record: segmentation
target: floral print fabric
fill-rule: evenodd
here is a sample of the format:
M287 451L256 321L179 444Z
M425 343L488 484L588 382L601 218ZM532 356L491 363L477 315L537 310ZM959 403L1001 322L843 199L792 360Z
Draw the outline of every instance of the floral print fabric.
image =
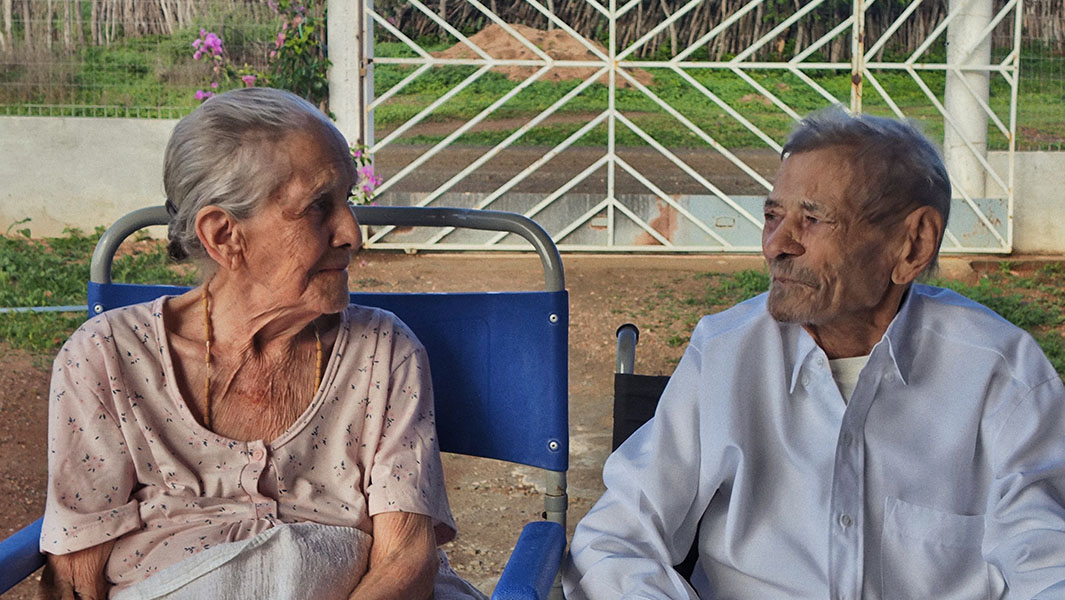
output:
M163 321L164 298L108 312L85 323L66 343L55 360L50 394L48 495L40 545L43 552L63 555L118 538L105 572L109 581L121 589L195 553L219 544L250 538L279 523L310 522L357 528L370 534L373 514L403 510L433 517L439 544L454 538L455 529L446 498L435 427L429 368L424 350L411 331L390 312L352 305L343 313L340 330L318 392L302 416L275 440L236 441L213 433L196 422L177 388Z

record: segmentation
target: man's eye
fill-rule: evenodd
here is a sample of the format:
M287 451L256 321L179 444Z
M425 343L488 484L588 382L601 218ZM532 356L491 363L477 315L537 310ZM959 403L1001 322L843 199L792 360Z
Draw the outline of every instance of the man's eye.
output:
M775 213L768 212L764 212L764 221L768 222L776 220L777 216Z
M816 224L820 223L820 219L816 217L807 215L805 219L808 224Z

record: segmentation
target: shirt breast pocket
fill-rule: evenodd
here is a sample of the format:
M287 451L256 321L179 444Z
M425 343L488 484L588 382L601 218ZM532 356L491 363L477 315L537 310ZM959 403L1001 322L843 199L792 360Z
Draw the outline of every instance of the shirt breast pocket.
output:
M977 599L993 597L989 576L989 567L982 557L981 548L985 518L981 515L961 515L909 503L889 496L886 501L881 551L882 597L886 600L917 599Z

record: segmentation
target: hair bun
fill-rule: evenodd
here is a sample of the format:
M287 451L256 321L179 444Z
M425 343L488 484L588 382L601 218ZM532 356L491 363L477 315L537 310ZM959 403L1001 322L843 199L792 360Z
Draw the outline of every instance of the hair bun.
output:
M170 259L176 262L180 262L183 261L189 257L188 253L180 242L176 239L173 239L168 242L167 249L167 253Z

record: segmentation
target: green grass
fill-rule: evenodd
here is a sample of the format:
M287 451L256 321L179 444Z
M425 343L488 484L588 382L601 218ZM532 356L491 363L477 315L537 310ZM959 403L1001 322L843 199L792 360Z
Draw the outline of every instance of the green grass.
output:
M0 66L0 102L7 114L38 114L33 105L62 105L61 114L68 116L98 116L102 107L136 110L132 115L146 117L177 117L192 111L200 103L193 97L196 89L208 89L211 65L207 60L193 61L191 44L198 36L201 27L220 33L232 64L237 67L248 62L259 67L265 66L268 49L278 29L277 18L250 7L221 14L212 14L197 20L193 25L170 36L126 37L105 46L87 46L68 56L58 52L50 55L43 51ZM242 81L221 82L218 92L242 86ZM120 109L103 114L124 114ZM166 109L152 112L149 108Z
M99 116L101 105L134 110L133 116L182 116L198 105L192 94L208 82L209 65L191 60L191 43L201 27L221 32L234 66L246 63L262 68L278 25L270 15L247 8L243 14L212 14L175 35L124 39L107 46L84 48L72 58L59 55L0 65L0 103L7 114L36 114L32 105L61 105L61 115ZM1065 71L1062 59L1044 47L1028 46L1022 51L1017 143L1020 150L1065 146ZM762 147L764 143L678 75L665 68L645 69L654 76L650 89L688 119L728 147ZM794 125L790 118L765 100L751 85L732 72L690 68L687 73L773 138L781 141ZM383 132L406 121L475 72L473 66L446 66L431 69L375 110L375 126ZM706 143L642 93L629 89L617 90L617 108L669 147L704 147ZM428 116L425 122L457 122L470 119L519 84L490 71ZM882 71L874 74L906 116L922 123L931 139L942 139L944 122L912 76L900 71ZM579 85L578 80L534 82L494 112L487 121L506 119L528 120ZM801 114L825 106L829 101L793 74L784 71L752 70L748 75ZM608 88L596 82L563 106L556 114L585 116L602 112L608 105ZM576 125L547 123L519 137L518 145L556 145L577 129ZM813 71L806 73L833 98L849 104L850 71ZM415 67L375 64L375 94L379 97L409 74ZM459 144L493 145L517 130L511 122L460 137ZM1008 123L1009 89L1005 79L995 74L991 81L991 105L1004 123ZM873 114L892 115L887 102L867 84L862 109ZM416 54L403 43L381 41L374 47L378 57L412 57ZM943 71L918 72L919 79L939 98L946 84ZM410 144L429 144L443 140L445 134L427 135L414 133L397 141ZM991 123L988 142L991 149L1006 149L1010 140ZM643 146L646 142L622 126L617 141L621 146ZM606 139L605 127L585 135L580 144L599 145ZM429 53L445 49L447 45L437 42L423 46ZM221 89L240 86L240 81L224 82ZM137 110L146 107L168 107L166 111Z
M69 230L65 237L34 240L18 232L0 235L0 307L51 306L86 305L86 286L89 274L89 258L101 231L88 236L77 230ZM0 339L11 347L39 351L55 350L86 317L83 313L30 313L0 314ZM112 266L113 281L137 283L148 282L188 285L194 282L187 269L180 268L168 261L163 243L143 242L137 251L117 257Z
M720 142L731 147L755 147L764 143L683 77L667 69L647 69L654 77L649 89L678 113ZM731 72L691 68L686 74L776 140L782 140L793 127L793 121L756 91L750 84ZM424 73L375 110L375 126L385 130L407 121L475 72L472 66L444 66ZM701 147L706 143L676 117L668 113L650 97L634 89L619 89L615 96L617 109L661 143L670 147ZM499 73L487 72L435 110L425 122L462 121L472 118L519 85ZM911 118L922 123L928 135L935 139L942 138L943 123L918 84L905 73L891 72L878 74L879 83L892 92L892 100ZM558 82L536 81L494 111L488 119L531 118L579 86L577 79ZM754 71L749 77L801 114L826 106L828 100L793 74L774 71ZM610 104L608 86L594 82L556 111L556 116L598 114ZM540 125L517 140L519 145L554 145L571 135L582 123ZM850 72L825 71L811 74L812 79L839 102L849 103ZM383 95L411 72L412 66L378 65L375 71L375 94ZM517 130L516 126L466 133L457 143L476 145L494 145ZM863 109L871 114L892 115L887 102L870 89L865 96ZM942 94L945 83L943 72L921 73L920 78L937 96ZM617 143L623 146L642 146L647 142L624 126L618 125ZM578 143L585 145L605 144L607 130L603 125L585 135ZM443 140L446 134L408 136L402 139L403 143L430 144ZM991 144L1005 147L1006 139L992 135Z

